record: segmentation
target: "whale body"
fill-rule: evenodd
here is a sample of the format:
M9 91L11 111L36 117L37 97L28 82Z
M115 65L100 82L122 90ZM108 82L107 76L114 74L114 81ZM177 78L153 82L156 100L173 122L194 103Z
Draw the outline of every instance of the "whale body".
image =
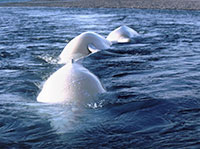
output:
M82 65L72 62L65 65L52 74L47 80L44 84L42 89L37 98L38 103L39 102L50 103L64 103L75 102L81 102L83 103L88 102L94 98L97 94L105 92L105 90L102 85L99 79L92 73L87 69L82 66Z
M108 38L105 38L113 43L127 43L131 41L131 38L135 37L139 35L136 31L131 28L127 26L123 25L124 26L119 27L111 32L107 37Z
M102 36L96 33L92 32L84 32L73 39L66 45L64 49L61 53L59 57L60 59L59 63L66 63L70 61L72 59L76 60L86 56L90 54L98 51L99 50L106 49L110 48L111 44L111 42L107 40Z

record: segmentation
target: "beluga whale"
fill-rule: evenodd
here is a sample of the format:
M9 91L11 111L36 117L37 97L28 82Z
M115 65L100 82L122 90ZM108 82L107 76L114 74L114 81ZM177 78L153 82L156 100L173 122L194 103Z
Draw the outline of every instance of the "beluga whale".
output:
M136 31L129 27L125 25L121 26L111 32L110 33L107 37L106 39L112 42L113 43L126 43L130 42L132 38L139 36L139 35Z
M71 62L66 64L51 75L43 85L43 87L37 98L38 103L39 102L48 103L64 103L62 104L74 102L77 103L84 103L91 102L97 95L106 91L102 85L100 81L97 76L96 76L87 69L80 64L77 63L72 60Z
M107 49L109 49L112 43L106 39L102 36L96 33L92 32L84 32L74 38L66 45L64 49L61 53L59 57L60 59L59 63L66 63L70 61L71 61L71 59L77 60L84 57L90 55L88 54L94 53L100 50Z

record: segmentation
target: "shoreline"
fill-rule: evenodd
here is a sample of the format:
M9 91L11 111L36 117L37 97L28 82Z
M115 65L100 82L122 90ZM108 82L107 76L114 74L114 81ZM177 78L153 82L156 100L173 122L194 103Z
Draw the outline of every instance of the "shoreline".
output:
M200 0L127 0L125 1L121 0L31 0L33 1L23 2L1 3L0 2L0 7L55 7L74 8L129 8L148 9L165 9L184 10L200 10Z

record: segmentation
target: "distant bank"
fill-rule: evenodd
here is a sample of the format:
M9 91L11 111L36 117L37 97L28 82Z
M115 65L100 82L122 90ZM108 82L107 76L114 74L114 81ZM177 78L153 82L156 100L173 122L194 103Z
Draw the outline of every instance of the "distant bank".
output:
M153 9L177 9L196 10L200 10L200 0L2 0L0 3L0 7L68 7L73 8L71 7L78 8L134 8Z

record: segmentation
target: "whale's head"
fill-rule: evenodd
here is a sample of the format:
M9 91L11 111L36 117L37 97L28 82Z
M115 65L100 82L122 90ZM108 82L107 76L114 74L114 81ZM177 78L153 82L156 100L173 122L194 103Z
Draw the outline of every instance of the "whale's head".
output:
M71 62L62 67L50 76L44 84L42 89L37 98L37 101L47 103L62 103L77 102L86 103L94 99L97 94L105 92L105 90L97 76L96 76L87 69L81 65L74 62Z
M107 40L102 36L96 33L92 32L84 32L70 41L66 46L62 52L59 57L60 57L60 63L67 63L69 60L74 59L76 60L84 57L90 55L88 54L94 53L98 51L103 49L107 49L110 48L111 42Z
M127 26L123 25L124 26L121 26L114 30L108 35L106 39L112 42L113 43L127 43L131 41L131 38L133 38L139 35L136 31L131 28Z

